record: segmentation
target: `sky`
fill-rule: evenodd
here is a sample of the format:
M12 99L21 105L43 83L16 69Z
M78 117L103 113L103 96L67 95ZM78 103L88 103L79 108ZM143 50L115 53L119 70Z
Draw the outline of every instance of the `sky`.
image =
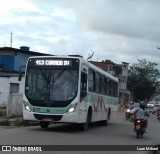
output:
M108 59L118 64L125 62L131 64L138 63L138 59L146 59L147 61L156 62L160 65L160 50L156 47L160 47L160 0L78 0L4 0L0 0L0 47L7 47L20 48L20 46L29 46L31 51L53 54L54 55L70 55L74 54L83 56L85 60L94 52L93 56L90 60L100 61ZM12 34L12 45L11 42L11 32Z

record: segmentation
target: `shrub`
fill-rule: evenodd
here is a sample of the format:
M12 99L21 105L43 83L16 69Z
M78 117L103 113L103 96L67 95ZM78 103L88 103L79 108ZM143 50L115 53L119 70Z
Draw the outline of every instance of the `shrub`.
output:
M16 119L14 123L15 123L15 126L22 126L24 123L23 119Z
M0 117L5 117L6 115L6 111L0 111Z
M0 123L1 126L10 126L10 121L7 119L3 120L1 120Z

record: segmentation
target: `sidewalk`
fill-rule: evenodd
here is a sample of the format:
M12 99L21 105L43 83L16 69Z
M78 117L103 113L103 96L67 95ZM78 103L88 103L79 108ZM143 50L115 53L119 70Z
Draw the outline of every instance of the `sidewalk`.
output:
M29 121L31 122L27 121L24 121L22 117L15 117L11 118L5 117L0 117L0 129L7 129L19 127L23 127L32 126L39 125L39 122L35 122Z
M9 128L18 127L25 126L25 123L22 117L8 117L7 114L7 108L3 107L0 107L0 126L1 130L3 128Z

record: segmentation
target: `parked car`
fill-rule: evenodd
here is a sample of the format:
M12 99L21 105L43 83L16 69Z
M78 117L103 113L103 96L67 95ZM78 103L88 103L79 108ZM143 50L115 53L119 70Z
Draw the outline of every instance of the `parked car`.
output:
M160 96L156 96L155 98L147 103L147 108L148 112L149 112L153 114L155 114L157 111L158 106L160 106Z
M153 108L155 103L154 101L149 101L147 104L147 108Z
M155 96L154 102L155 100L155 105L156 107L160 106L160 97L158 95L156 98Z

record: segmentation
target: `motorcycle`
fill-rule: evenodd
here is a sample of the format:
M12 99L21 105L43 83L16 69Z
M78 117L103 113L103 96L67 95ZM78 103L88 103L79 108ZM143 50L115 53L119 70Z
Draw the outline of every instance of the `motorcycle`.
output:
M131 112L130 111L132 110L128 109L127 109L125 113L125 116L126 120L130 119L131 115Z
M145 132L145 119L141 118L142 119L136 119L135 124L136 128L135 126L135 130L137 138L141 137L139 136L143 137L143 135Z
M157 112L157 118L160 122L160 112Z

